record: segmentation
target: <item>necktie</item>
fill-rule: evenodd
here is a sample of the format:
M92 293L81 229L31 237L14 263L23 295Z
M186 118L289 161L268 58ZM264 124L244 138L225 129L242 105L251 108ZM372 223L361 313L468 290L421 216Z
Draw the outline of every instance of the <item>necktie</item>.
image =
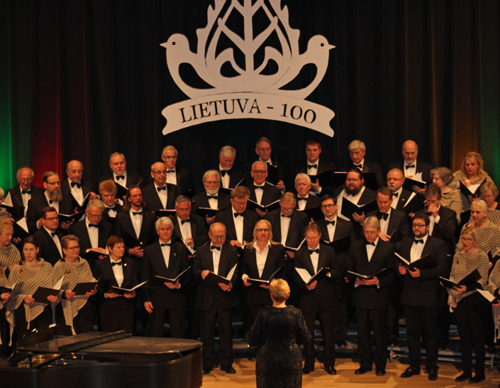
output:
M221 176L223 177L230 172L228 171L230 170L221 170Z
M162 188L158 187L157 190L159 192L163 190L167 191L166 190L166 186L160 187Z
M263 186L254 186L254 189L257 190L258 189L263 190Z
M398 194L400 193L393 193L393 195L392 193L393 197L398 197Z
M181 220L181 224L184 225L186 223L190 223L190 219L186 219L188 220Z
M31 194L31 189L29 190L22 190L22 194Z
M122 263L120 260L119 262L115 262L111 263L111 265L112 267L116 265L121 266L122 264Z
M314 165L310 165L306 166L308 167L308 169L316 168L316 170L318 165L316 164L312 164Z
M222 249L219 247L215 246L211 246L211 250L216 250L220 251Z
M319 254L319 249L309 249L309 254L311 254L315 253Z
M133 212L134 217L136 215L142 215L143 214L142 210L141 212Z
M416 244L422 243L423 245L423 239L415 239L414 242Z
M331 221L326 220L326 225L330 225L334 226L335 224L335 220Z
M291 215L288 216L281 214L281 217L286 218L291 218Z
M234 213L234 217L238 217L239 216L243 217L243 214L241 213Z
M386 213L378 213L378 216L379 220L383 218L385 222L387 220L388 216L388 214Z
M165 243L160 243L161 248L162 247L167 246L171 246L171 243L163 244Z
M175 173L175 170L167 170L167 174L170 173Z
M366 242L366 245L370 245L375 246L375 244L373 242L369 243L371 242Z
M79 183L71 182L71 187L75 187L75 186L80 189L82 185L80 184L82 183Z
M406 164L405 169L414 168L415 168L415 167L414 163L413 165L407 165Z
M116 176L117 181L118 180L123 179L124 181L125 176L121 175L123 176Z
M93 227L98 229L99 227L99 225L97 225L89 223L89 227Z

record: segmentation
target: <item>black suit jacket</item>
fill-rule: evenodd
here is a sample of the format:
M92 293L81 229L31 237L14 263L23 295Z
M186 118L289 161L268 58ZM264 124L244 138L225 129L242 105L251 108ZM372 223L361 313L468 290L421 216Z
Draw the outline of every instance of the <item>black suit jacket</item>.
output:
M407 190L403 189L398 197L393 199L397 201L396 210L403 211L404 211L404 207L412 194L412 192Z
M84 210L84 209L76 200L72 195L71 192L70 184L68 183L68 179L64 179L61 183L61 190L63 194L67 195L72 198L73 209L74 208L78 208L80 210ZM93 183L82 179L81 183L83 196L85 199L85 197L89 192L93 191Z
M79 241L81 248L80 254L84 255L87 249L91 249L92 248L86 224L86 220L82 220L72 225L69 230L69 233L77 236L80 241ZM98 239L98 247L105 249L108 238L113 234L112 226L109 222L102 220L98 225L98 232L99 230Z
M108 258L96 261L93 270L94 278L99 279L98 286L98 290L100 297L100 303L104 303L107 305L118 305L120 300L124 300L133 306L135 303L135 299L133 298L128 299L123 297L113 298L104 298L104 293L108 293L111 289L112 286L118 286L111 264L110 259ZM121 287L122 288L130 289L134 287L138 284L137 274L138 270L135 267L135 262L133 259L126 257L122 257L122 267L124 278Z
M226 227L226 236L227 240L237 240L237 237L233 217L233 208L229 207L231 208L220 211L216 215L215 222L222 222ZM253 230L256 223L260 218L256 213L252 211L247 209L244 213L243 230L243 237L244 241L249 242L253 240Z
M306 204L304 210L312 209L316 208L321 207L321 199L317 196L313 195L309 195L307 199ZM299 201L299 197L297 195L297 209L299 208L299 204L298 206Z
M407 214L403 212L393 209L391 209L388 228L387 229L387 233L390 237L390 242L394 244L400 242L403 238L410 237L412 233L409 226ZM373 216L378 216L378 209L377 211L369 212L366 217ZM360 238L365 238L361 229L361 231Z
M304 231L308 224L308 217L305 213L295 210L294 210L292 214L290 219L290 223L286 240L285 245L292 248L297 248L301 242L304 238ZM273 238L276 242L281 240L281 209L276 209L266 214L265 219L271 223L272 227Z
M53 265L58 261L63 259L63 257L59 251L51 235L43 227L36 231L33 236L37 238L40 246L40 257ZM65 234L61 231L56 229L56 233L60 241Z
M184 244L172 240L169 261L169 266L167 269L159 242L157 242L147 247L144 252L141 275L141 282L148 281L143 287L143 302L152 302L154 308L158 308L171 309L181 307L186 305L185 291L190 275L189 271L180 278L181 289L170 289L164 284L164 280L157 278L156 275L172 279L176 277L184 270L189 267L188 252Z
M418 173L422 173L422 180L427 183L430 179L430 173L433 167L428 163L420 161L417 158L416 165L416 172ZM397 168L403 171L404 173L404 160L399 161L391 163L389 166L389 170L394 169L392 168Z
M108 212L106 208L105 209L103 213L103 217L102 219L108 222L112 225L114 231L114 226L116 217L111 217L110 217ZM115 204L116 208L116 216L120 213L123 212L123 207L118 203Z
M336 225L335 232L333 237L334 241L343 238L347 236L351 236L351 244L356 238L353 228L352 223L337 216L336 221ZM325 218L323 218L316 221L316 224L320 227L322 240L330 242L328 230Z
M279 180L283 180L283 175L282 164L278 164L277 160L271 157L271 161L272 165L268 164L267 165L268 176L266 180L275 185ZM250 184L253 180L250 173L252 169L253 162L245 164L245 177L247 184ZM257 161L258 159L254 160Z
M401 298L401 303L405 305L416 306L437 306L441 304L440 298L441 288L439 281L439 276L447 276L451 268L451 260L447 255L445 243L439 239L429 236L422 252L422 256L431 255L437 260L437 266L432 269L420 269L420 277L416 278L412 278L408 272L403 276L403 286ZM398 253L404 258L410 261L410 251L414 240L413 236L405 239L399 245Z
M192 197L192 213L196 214L199 207L200 208L209 208L210 206L208 198L206 191L203 191ZM225 193L221 190L219 190L218 194L218 209L221 210L231 207L230 196L229 194Z
M203 311L219 308L224 310L234 308L239 304L235 287L238 277L238 270L235 271L231 281L233 288L229 291L223 291L220 287L214 288L205 284L201 275L204 270L214 271L214 264L210 244L206 244L197 250L194 257L192 271L194 276L198 283L196 302L195 306ZM222 246L219 264L218 275L226 277L229 272L239 261L238 249L227 243Z
M379 238L376 248L370 261L368 261L366 250L365 240L357 240L351 246L346 271L350 270L365 275L369 275L374 274L385 268L389 268L394 269L395 262L394 255L394 245L383 241ZM364 309L383 309L388 307L388 286L394 279L394 270L392 272L379 278L380 287L374 286L359 286L354 288L352 299L353 306ZM355 275L347 274L350 283L354 285L356 279Z
M432 236L441 240L445 242L447 248L447 252L451 257L454 253L454 247L455 243L454 239L457 226L456 213L454 210L440 206L438 213L440 219L439 223L435 224L432 232ZM427 210L422 210L416 213L423 213Z
M42 217L42 212L43 208L50 206L44 194L40 196L32 197L28 203L28 209L26 217L29 230L31 234L35 233L37 230L36 222ZM73 208L72 199L70 196L63 194L63 198L59 205L59 214L66 214L70 215L74 213L75 209Z
M228 173L230 177L229 182L229 187L225 189L232 189L236 187L236 185L241 184L239 185L244 185L244 181L242 181L245 177L245 175L243 169L233 165L233 167L231 170L227 170L227 175ZM219 167L218 165L217 167L213 169L219 171L222 179L222 172ZM221 183L221 189L222 187L222 181Z
M261 203L262 206L265 206L280 199L281 195L281 191L275 187L267 183L263 187L263 191ZM247 187L250 191L250 200L257 202L255 191L256 191L253 181L251 185L250 183Z
M194 249L196 249L204 244L209 240L208 236L208 232L203 218L194 214L192 214L189 219L191 228L191 232L194 243ZM178 220L176 215L172 219L174 225L174 229L173 233L172 238L182 242L182 234L179 225Z
M289 186L294 188L294 182L296 175L300 173L304 173L309 175L308 163L306 159L300 163L296 164L294 169L295 173L294 177L289 177L288 182ZM335 170L335 164L331 162L324 160L320 157L318 164L317 173L318 175L324 172L331 170ZM320 181L319 183L322 188L321 195L334 191L334 187L328 187L320 184L323 183ZM312 181L315 182L316 180L314 176L310 176Z
M383 187L385 186L385 182L383 174L383 170L381 165L377 163L364 159L362 173L366 174L367 173L375 173L377 184L379 188ZM344 171L348 171L353 168L358 168L352 163Z
M17 221L24 217L24 206L20 187L19 185L7 191L4 198L7 198L7 195L10 194L13 205L13 209L8 209L15 221ZM39 197L43 197L45 190L42 188L31 185L31 199Z
M317 311L333 311L335 306L334 301L341 297L335 290L335 284L341 280L342 272L340 264L336 258L333 248L321 243L317 269L319 270L324 267L330 268L331 277L325 277L318 282L314 290L309 290L300 276L294 270L294 280L299 289L299 308L305 313L309 313ZM307 244L305 244L295 253L294 262L294 267L306 269L312 277L315 273L309 253Z
M140 246L143 248L154 242L156 236L155 225L155 218L154 214L143 209L143 219L139 238L137 238L130 216L129 212L124 211L118 214L115 221L115 234L123 238L125 242L126 250L126 255L128 255L128 249Z
M245 247L241 267L241 276L245 275L245 274L254 279L269 279L274 272L286 262L284 249L282 245L271 245L268 254L262 275L260 278L256 260L256 251L252 248ZM250 285L246 290L247 299L249 304L272 304L272 301L270 297L269 290L263 288L257 285ZM277 277L282 278L286 272L285 268L280 272Z
M161 209L175 209L175 200L180 193L179 190L179 186L175 185L167 184L167 199L166 208L164 208L160 199L154 183L146 186L142 189L143 198L146 204L146 210L153 212L155 212Z
M128 188L134 185L138 185L141 187L143 187L145 183L143 179L140 175L136 174L131 174L127 172L127 183L126 187ZM99 183L106 180L110 180L114 181L113 171L99 178L98 183Z
M177 165L175 169L176 173L177 185L174 185L178 187L177 188L178 195L185 194L186 194L193 190L193 186L191 181L190 174L189 170L188 170L184 168L178 168Z

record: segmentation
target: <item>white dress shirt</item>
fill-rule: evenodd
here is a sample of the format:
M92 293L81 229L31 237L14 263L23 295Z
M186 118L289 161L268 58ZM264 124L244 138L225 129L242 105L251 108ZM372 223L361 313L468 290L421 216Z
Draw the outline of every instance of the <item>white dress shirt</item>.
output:
M403 189L403 187L400 187L397 191L393 192L393 197L392 195L393 200L391 206L394 209L396 209L399 201L401 197ZM397 196L394 196L394 194L397 194Z
M84 201L83 188L82 190L81 182L79 182L80 186L80 188L77 187L79 186L73 186L72 183L73 183L68 177L68 182L70 189L70 191L72 195L81 207L83 205Z
M64 252L63 254L61 243L59 238L57 234L54 234L52 237L52 233L55 233L55 231L51 231L44 226L43 227L52 238L59 252L64 259Z
M256 241L253 245L254 250L255 248L256 256L256 262L258 270L259 276L259 278L262 278L263 273L269 252L269 250L271 245L268 241L268 243L265 248L261 251L260 251L258 247L257 243Z
M413 242L410 252L410 262L412 263L420 259L425 245L428 237L426 234L423 238L419 239L415 238L414 240L421 240L424 242L422 243L417 243Z
M261 185L256 185L254 182L254 186L257 187L262 187L262 189L255 189L256 202L260 205L262 205L262 200L265 183Z
M162 242L160 240L159 242L164 260L166 267L169 268L169 262L171 247L170 245L166 246L161 246ZM165 244L171 244L171 240L170 240Z
M315 275L318 271L319 257L319 253L314 252L309 254L312 264L314 272ZM318 246L314 249L319 249L320 247L319 243ZM309 245L308 248L309 249L310 249Z
M218 275L219 273L220 258L221 254L222 246L221 249L211 249L213 262L213 270L214 274ZM211 247L213 246L211 243Z
M121 287L123 283L124 278L123 269L123 264L122 260L115 261L110 257L109 259L111 263L112 264L118 262L122 262L122 265L112 265L112 267L111 267L113 271L115 279L117 283L118 287Z
M130 218L136 234L137 239L139 239L140 234L142 226L143 216L142 214L137 214L135 215L132 213L137 212L143 212L143 211L142 207L141 209L137 211L132 208L129 211Z
M175 168L171 170L169 170L167 169L167 178L166 182L170 184L177 185L176 169ZM168 172L169 171L174 171L172 172Z
M115 183L119 184L119 185L124 187L127 188L127 172L125 171L121 176L125 177L122 179L117 179L117 175L113 172L113 179Z
M287 238L291 220L291 216L287 217L283 216L280 212L280 219L281 239L281 244L285 246Z
M59 210L60 206L59 207L60 202L56 201L51 202L47 192L46 190L44 193L46 199L50 206L55 208L58 214L59 214Z
M234 209L234 207L232 207L232 214L236 232L237 240L238 241L243 244L243 235L244 221L244 217L242 216L235 217L234 214L237 213Z
M327 224L327 228L328 232L329 242L333 242L337 224L337 217L336 215L331 219L327 219L325 216L325 220L328 221L335 221L335 223L334 225L330 224Z
M87 219L86 217L85 221L91 246L92 248L96 248L98 247L99 233L99 229L95 227L91 227L90 224L88 217Z
M379 239L378 236L374 243L376 245L366 244L366 249L368 261L370 262L377 244L378 244Z
M163 190L158 191L159 186L156 185L156 183L154 183L154 186L160 200L164 209L166 209L167 205L168 195L168 189L165 183L165 189Z

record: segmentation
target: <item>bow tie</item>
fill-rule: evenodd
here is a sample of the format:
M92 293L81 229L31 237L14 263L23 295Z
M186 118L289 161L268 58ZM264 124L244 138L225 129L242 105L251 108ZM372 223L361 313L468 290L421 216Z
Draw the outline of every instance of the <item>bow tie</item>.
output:
M49 200L49 204L51 205L53 203L57 201L55 201Z
M141 211L139 212L135 212L131 213L135 216L136 215L143 215L143 212Z
M52 238L54 238L56 235L55 231L54 233L50 233Z
M221 249L221 247L213 246L211 246L211 250L216 250L220 251Z
M415 239L414 242L416 244L422 243L423 245L423 239Z
M318 248L316 249L309 249L309 254L311 254L315 253L319 254L319 250Z
M390 214L384 213L380 213L379 211L378 216L379 220L383 218L384 220L385 221L386 221L389 215Z
M330 225L334 226L335 224L335 220L332 221L326 220L326 225Z
M243 214L241 213L234 213L234 217L238 217L239 216L243 217Z
M394 198L395 197L398 197L399 192L398 194L397 192L392 194Z
M297 201L306 201L309 199L307 198L297 198Z
M75 187L75 186L80 189L82 186L82 184L80 183L71 182L71 187Z
M97 225L89 223L89 227L93 227L98 229L99 227L99 225Z
M218 200L219 197L216 195L213 196L207 195L208 199L213 199Z
M289 216L281 214L281 217L286 218L291 218L291 215L287 215Z
M184 225L186 223L190 223L190 219L186 219L188 220L181 220L181 224Z
M120 176L116 176L117 181L118 180L123 179L124 181L125 177L126 176L122 175Z
M415 168L415 165L413 164L411 165L407 165L406 164L405 169L414 168Z
M310 169L314 168L317 169L318 165L316 164L312 164L314 165L308 165L307 168Z
M366 245L370 245L375 246L375 243L371 242L370 244L370 242L366 242Z
M361 170L362 170L363 166L362 164L356 165L358 164L354 164L354 166Z
M175 173L175 170L167 170L167 174L170 173Z
M171 243L165 243L167 244L161 243L160 242L160 247L169 246L171 246Z
M254 189L257 190L258 189L262 190L265 188L262 186L255 186L254 184Z
M221 170L220 172L222 177L224 177L227 173L228 175L230 170Z
M158 187L157 190L159 192L163 190L167 191L166 190L166 186L162 186L164 187Z
M22 194L31 194L31 189L29 190L22 190Z
M116 265L121 266L122 264L122 262L120 261L116 262L112 262L111 265L112 267Z
M116 211L116 205L112 207L107 207L106 210L108 213L110 213L108 212L112 210Z

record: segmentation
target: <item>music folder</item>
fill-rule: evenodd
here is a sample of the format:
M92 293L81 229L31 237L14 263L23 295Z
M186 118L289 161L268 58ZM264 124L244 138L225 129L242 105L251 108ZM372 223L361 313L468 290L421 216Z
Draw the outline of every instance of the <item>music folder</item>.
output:
M58 214L60 223L67 222L71 222L78 221L85 213L85 211L80 211L70 215L64 214Z
M201 207L197 208L197 214L202 217L205 218L208 216L210 218L214 217L219 210L220 209L213 209L209 207Z
M130 289L128 289L116 286L112 286L108 293L116 293L122 295L125 293L131 293L137 289L141 287L146 283L147 283L147 280L137 285Z
M427 183L422 181L406 177L405 176L405 180L403 184L403 188L414 193L413 186L416 186L420 188L421 189L425 189L426 184Z
M73 288L72 292L73 292L77 295L84 295L88 292L90 292L94 290L97 284L97 281L93 282L85 282L79 283Z
M475 269L468 275L464 278L458 282L455 282L449 279L440 276L439 278L444 286L448 288L458 287L463 286L467 286L472 284L476 282L481 279L481 275L477 269Z
M190 266L187 267L187 268L180 273L174 278L168 278L157 275L154 276L158 278L164 280L169 283L174 283L184 274L192 267Z
M486 178L485 178L478 184L467 186L466 187L465 183L460 180L460 190L463 195L467 198L470 196L474 197L480 193L480 187L486 182Z
M373 274L369 275L365 275L357 273L353 271L347 271L347 272L360 278L368 280L369 279L371 279L375 277L380 278L386 275L392 271L392 269L390 268L383 268L383 269Z
M223 283L227 285L230 283L234 275L235 271L237 267L237 264L235 264L226 277L221 276L216 274L211 271L208 273L204 280L204 282L211 286L211 287L221 289L218 285L219 283Z
M364 211L365 215L374 210L378 210L377 202L373 201L369 203L361 205L357 205L347 199L348 198L342 197L342 205L341 214L350 221L352 221L352 214L355 213L361 215Z
M323 242L333 248L336 254L349 251L351 244L351 236L348 235L338 239L331 242L330 242L323 240Z
M274 272L273 272L269 278L270 279L256 279L248 277L246 280L252 283L254 283L258 285L263 284L269 285L271 282L280 271L284 268L285 264L283 264Z
M279 202L279 200L272 202L267 205L260 205L256 202L252 200L248 199L247 204L247 209L254 211L257 209L261 210L263 212L267 211L266 210L270 211L281 208L280 207Z
M318 281L323 279L329 272L330 268L326 267L322 267L315 275L311 276L307 270L303 268L295 268L297 272L306 285L310 284L316 280Z
M400 255L398 253L394 253L402 263L413 271L415 268L420 269L429 269L433 268L437 266L437 262L435 258L431 255L427 255L422 257L415 261L410 263L410 261L404 258Z
M50 303L47 299L48 296L58 296L59 293L61 289L64 276L64 274L59 280L53 287L54 288L42 287L38 287L38 288L32 296L35 300L37 302L46 304Z

